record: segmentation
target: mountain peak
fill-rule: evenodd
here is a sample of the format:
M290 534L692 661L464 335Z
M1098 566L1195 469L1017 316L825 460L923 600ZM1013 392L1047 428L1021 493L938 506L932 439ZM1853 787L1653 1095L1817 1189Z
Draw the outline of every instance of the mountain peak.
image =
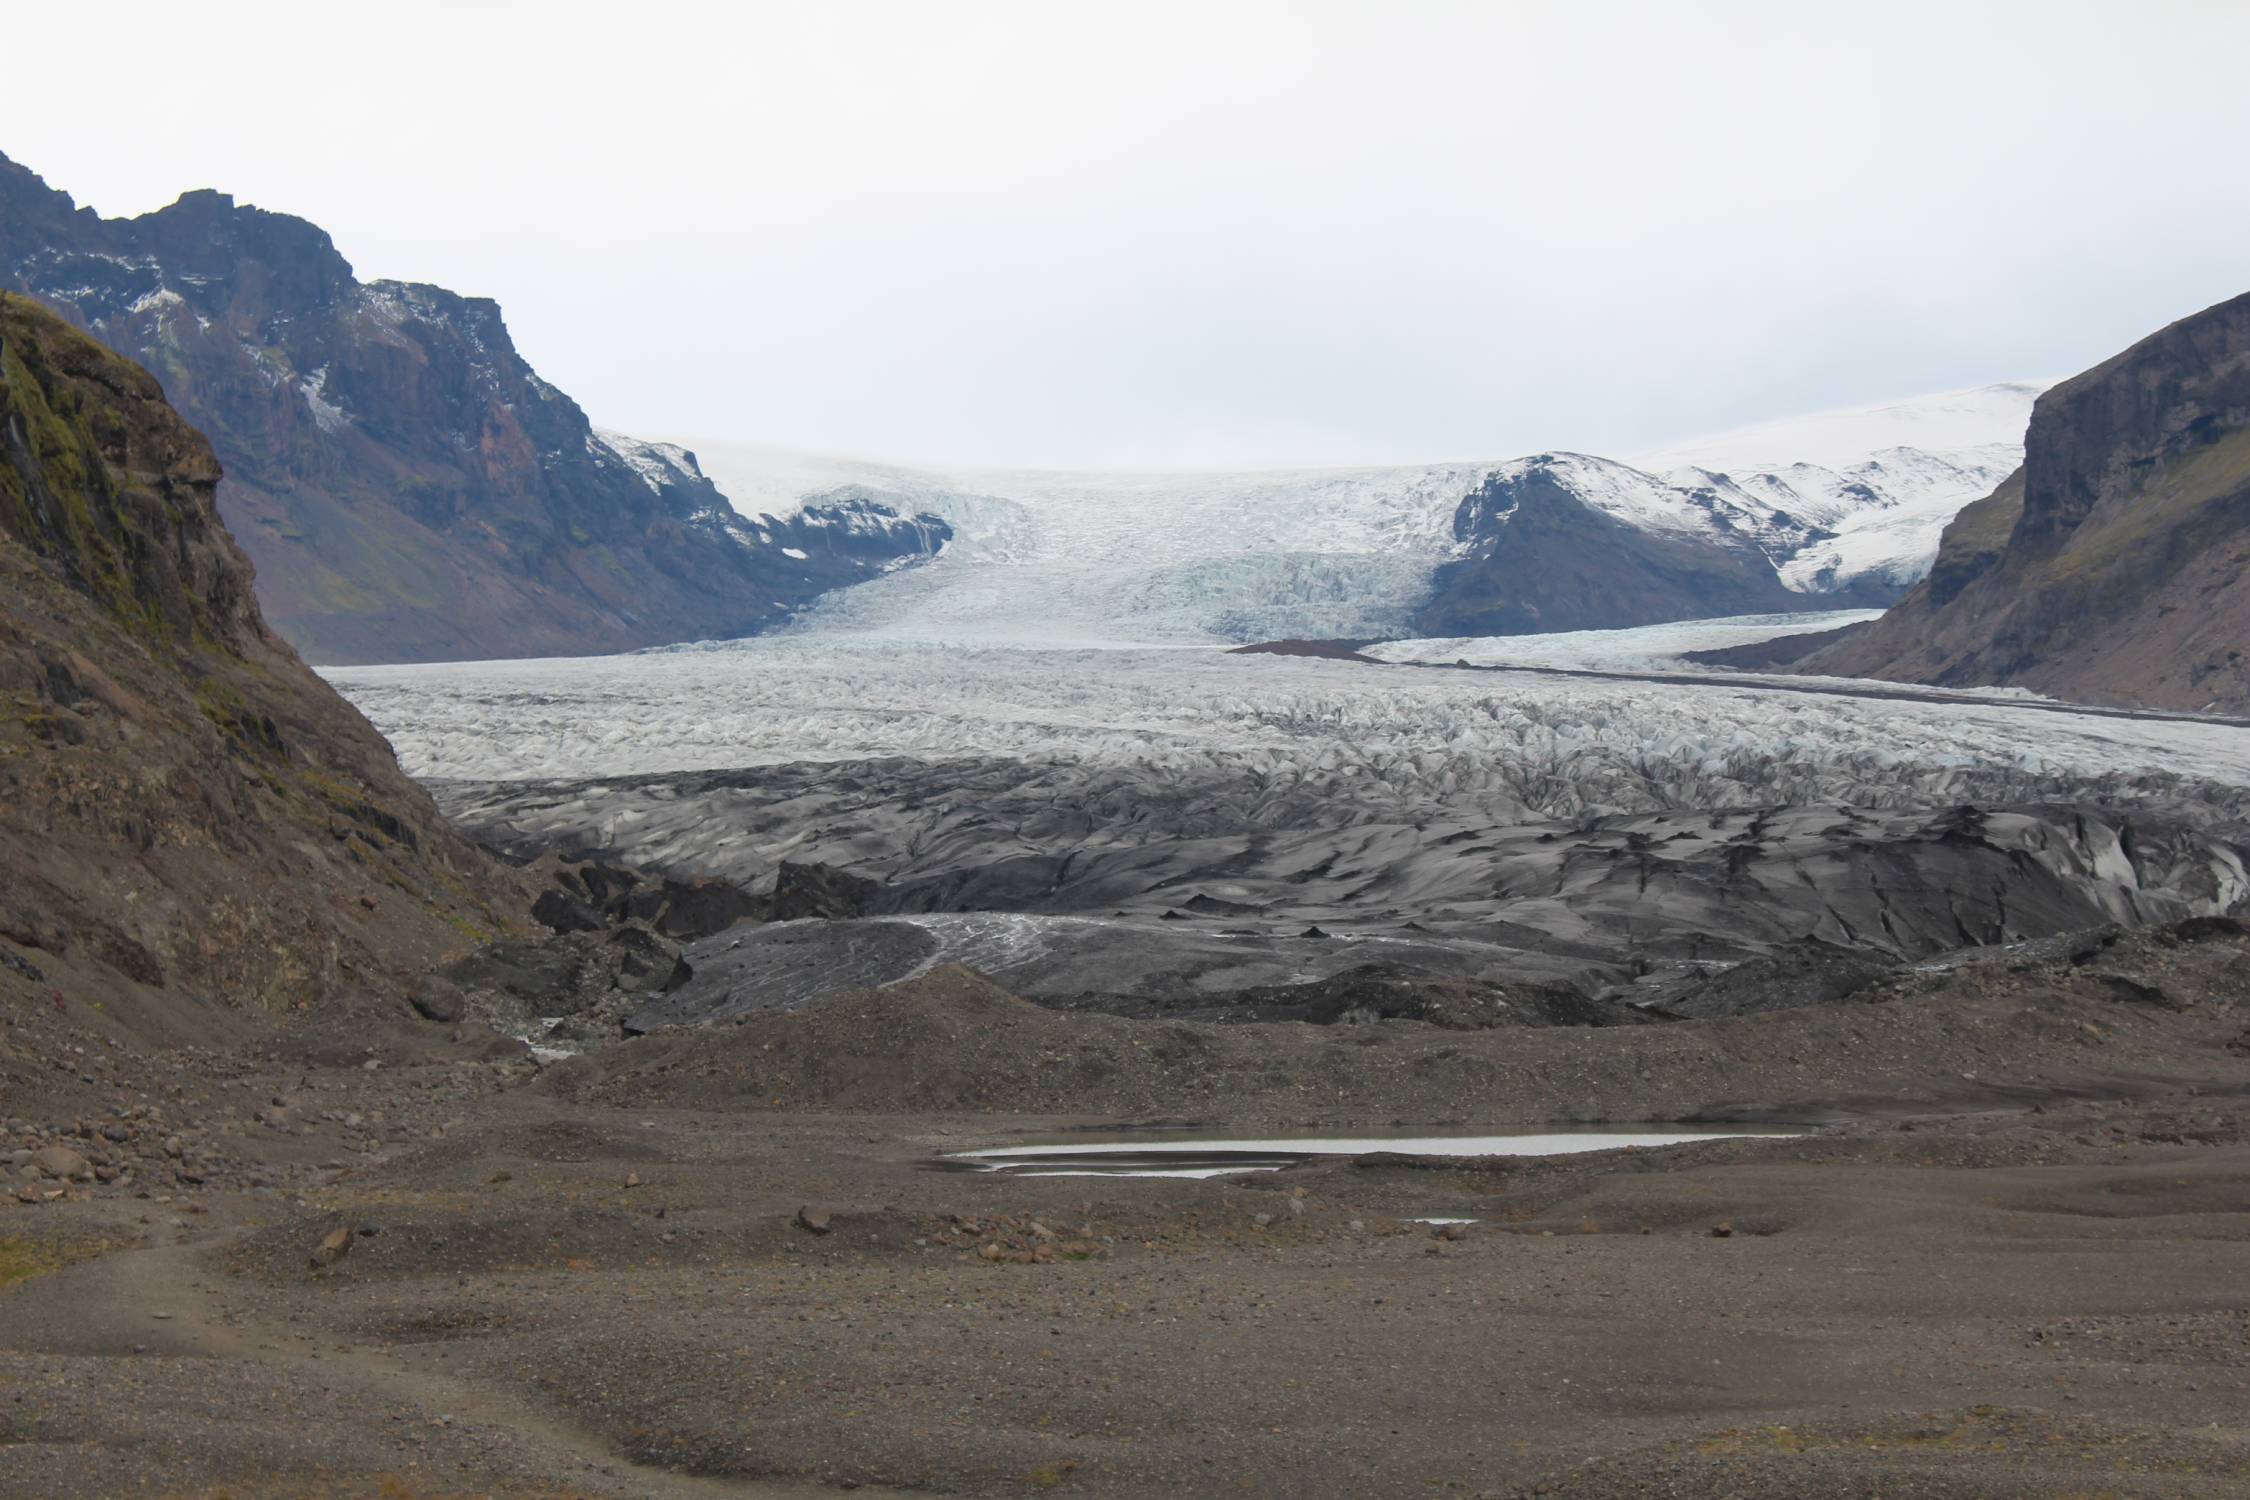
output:
M2250 388L2250 293L2183 319L2042 394L2030 417L2023 466L2004 484L1954 518L1930 579L1864 634L1808 659L1808 670L1958 685L2017 685L2089 701L2194 710L2250 708L2250 672L2240 647L2250 630Z
M2008 381L1766 421L1666 445L1629 456L1628 463L1654 474L1689 467L1739 478L1802 464L1841 472L1879 452L1902 448L1944 455L2020 444L2035 400L2053 381Z
M768 630L820 595L930 555L949 533L933 518L853 510L850 523L818 530L811 514L782 524L739 517L690 462L653 481L592 435L584 411L521 358L497 302L414 281L359 281L325 229L203 188L133 219L102 219L11 163L0 174L0 278L157 372L174 405L210 438L227 470L218 503L257 566L265 618L308 655L329 663L605 652Z

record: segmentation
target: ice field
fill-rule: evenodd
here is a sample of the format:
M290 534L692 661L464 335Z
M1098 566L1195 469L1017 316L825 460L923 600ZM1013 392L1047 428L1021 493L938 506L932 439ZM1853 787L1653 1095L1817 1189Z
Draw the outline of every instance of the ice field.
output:
M1588 507L1643 531L1755 545L1786 587L1814 596L1868 578L1902 586L1927 573L1943 527L1961 506L1988 493L2019 463L2035 382L1949 392L1876 407L1792 418L1620 460L1558 451L1503 460L1376 467L1214 472L1112 472L906 465L722 442L693 443L695 460L740 510L786 515L810 502L856 499L944 518L954 537L936 560L824 598L798 629L972 645L1232 643L1284 637L1377 637L1402 633L1439 567L1468 544L1454 529L1462 503L1492 479L1515 479L1536 467Z
M1192 649L1052 650L944 647L821 636L754 640L711 649L614 657L333 669L327 675L391 738L409 772L423 778L564 780L867 758L1056 758L1172 772L1363 784L1434 797L1505 783L1536 804L1545 783L1602 788L1596 803L1629 807L1848 799L1939 798L1983 775L2054 787L2061 780L2148 777L2241 784L2250 778L2250 732L2217 723L2093 716L1975 693L1929 702L1762 688L1747 674L1741 687L1439 670ZM1805 616L1707 623L1506 642L1539 666L1661 667L1665 651L1805 629ZM1433 643L1426 654L1447 661L1461 643Z

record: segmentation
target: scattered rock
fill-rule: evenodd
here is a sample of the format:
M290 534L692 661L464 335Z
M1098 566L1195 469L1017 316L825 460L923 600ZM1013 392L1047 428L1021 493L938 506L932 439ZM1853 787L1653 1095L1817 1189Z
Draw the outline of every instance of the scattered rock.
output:
M795 1218L796 1226L815 1235L827 1235L833 1231L833 1215L828 1211L808 1207L801 1207Z
M310 1262L313 1267L320 1268L332 1265L343 1258L350 1250L353 1242L353 1231L347 1226L340 1226L328 1232L311 1251Z
M424 977L409 997L415 1011L428 1020L443 1024L458 1023L464 1019L466 1012L466 998L462 988L442 976L433 974Z
M812 917L839 919L866 915L869 901L880 889L878 882L818 863L797 863L782 861L777 868L775 886L769 903L772 920L781 921Z
M653 990L668 993L684 985L692 976L692 970L682 957L676 944L643 927L625 926L612 933L608 941L614 954L619 978L624 985L639 990Z
M29 1163L47 1178L82 1181L93 1179L93 1168L88 1159L73 1149L57 1145L51 1145L34 1151Z
M539 895L532 908L532 915L534 919L558 934L600 930L607 925L603 918L586 904L560 889L550 888Z

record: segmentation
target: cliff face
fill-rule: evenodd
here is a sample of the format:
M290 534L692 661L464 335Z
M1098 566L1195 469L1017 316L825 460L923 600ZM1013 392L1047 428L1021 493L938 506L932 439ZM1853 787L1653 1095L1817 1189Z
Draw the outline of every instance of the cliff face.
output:
M343 990L395 997L431 964L506 926L529 902L516 877L459 841L372 728L264 627L247 562L216 514L220 468L209 445L168 406L155 379L26 299L0 292L0 998L10 1009L98 1003L111 1022L158 1041L207 1031L235 1012L305 1009Z
M2250 294L2188 317L2043 395L2033 409L2023 470L1949 526L1931 577L1863 635L1805 660L1805 670L1951 685L2017 685L2080 701L2181 709L2250 710L2250 354Z
M759 632L824 593L932 554L951 534L934 518L816 505L786 522L740 517L684 451L597 435L576 403L539 377L515 350L496 303L418 284L361 281L318 226L201 191L137 219L104 220L0 157L0 283L35 297L155 373L178 411L209 437L227 471L218 496L227 522L255 562L266 618L312 660L337 663L592 653Z

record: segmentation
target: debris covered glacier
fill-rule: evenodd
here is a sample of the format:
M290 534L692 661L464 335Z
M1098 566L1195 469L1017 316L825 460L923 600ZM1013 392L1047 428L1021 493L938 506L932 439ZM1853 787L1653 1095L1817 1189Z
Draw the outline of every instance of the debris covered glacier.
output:
M711 939L689 955L696 978L634 1018L637 1029L809 1003L824 994L967 961L1045 1003L1157 1014L1318 1014L1397 1002L1410 1015L1473 1011L1529 1024L1620 1021L1760 955L1873 951L1890 963L2083 928L2227 911L2250 894L2240 832L2250 820L2250 731L2224 722L2092 713L2019 697L1723 674L1675 675L1677 651L1802 629L1799 616L1480 643L1395 642L1395 662L1226 653L1212 648L971 647L813 634L619 657L337 669L329 677L375 721L464 829L511 854L553 850L778 893L791 867L825 866L818 910ZM1468 671L1437 665L1464 651L1498 664Z

